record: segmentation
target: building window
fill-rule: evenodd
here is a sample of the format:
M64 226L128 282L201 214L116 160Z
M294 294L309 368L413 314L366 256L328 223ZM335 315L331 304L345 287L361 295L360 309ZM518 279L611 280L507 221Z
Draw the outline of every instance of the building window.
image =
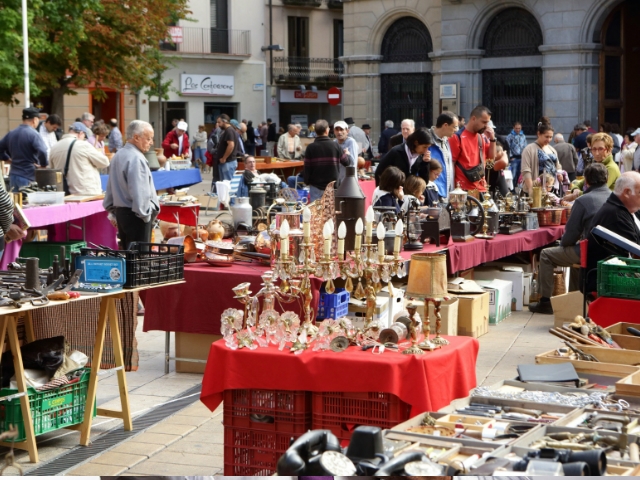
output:
M526 134L533 134L536 130L539 119L543 113L543 77L541 68L525 68L513 69L508 67L483 71L482 103L492 111L492 118L498 134L507 134L511 131L513 122L520 121ZM511 57L540 55L539 47L542 43L542 32L536 19L526 10L519 8L509 8L497 14L490 23L485 33L482 47L485 51L485 57Z
M431 37L427 28L421 21L413 17L403 17L392 24L385 34L382 44L383 63L414 62L430 61L428 54L433 50Z
M210 0L210 33L211 53L229 53L229 39L228 18L228 0Z

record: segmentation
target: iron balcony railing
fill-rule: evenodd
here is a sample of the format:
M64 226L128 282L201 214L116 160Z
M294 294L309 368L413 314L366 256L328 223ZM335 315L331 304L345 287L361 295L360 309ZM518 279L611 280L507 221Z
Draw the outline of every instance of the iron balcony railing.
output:
M342 83L341 76L344 72L344 66L339 60L330 58L281 57L274 59L274 79L279 83L297 83L310 81L320 83Z
M181 27L182 31L182 39L174 33L174 42L170 37L160 45L161 50L192 54L214 54L247 55L251 55L251 32L247 30L235 30L211 28Z
M322 2L322 0L282 0L283 5L298 6L317 7L321 6Z

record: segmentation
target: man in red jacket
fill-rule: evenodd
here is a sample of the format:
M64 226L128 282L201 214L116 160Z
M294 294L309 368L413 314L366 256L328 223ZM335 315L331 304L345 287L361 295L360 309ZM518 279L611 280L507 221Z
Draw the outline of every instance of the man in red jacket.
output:
M168 132L162 144L164 150L164 154L168 159L174 155L179 156L181 155L185 158L189 158L191 154L188 136L186 133L188 126L186 122L180 121L175 129Z

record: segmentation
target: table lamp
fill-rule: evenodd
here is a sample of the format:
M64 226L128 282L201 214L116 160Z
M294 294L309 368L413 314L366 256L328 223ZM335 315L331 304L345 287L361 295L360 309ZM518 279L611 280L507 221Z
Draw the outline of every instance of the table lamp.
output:
M437 253L420 253L411 255L411 259L406 296L424 299L424 310L423 325L424 341L416 347L426 350L431 350L437 346L448 345L448 341L440 336L441 321L440 310L442 300L447 298L447 282L446 255ZM429 302L434 302L436 322L436 335L433 340L429 340L430 326L428 307Z

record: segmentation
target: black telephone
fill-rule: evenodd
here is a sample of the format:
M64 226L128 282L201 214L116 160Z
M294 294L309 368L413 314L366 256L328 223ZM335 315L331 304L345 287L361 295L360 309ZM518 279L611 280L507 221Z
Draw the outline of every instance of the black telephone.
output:
M321 462L322 456L325 452L335 452L342 456L342 452L338 438L328 430L314 430L306 433L298 438L278 461L277 466L277 471L278 475L287 475L291 476L306 475L318 475L322 476L335 474L326 469L326 463ZM344 460L350 461L344 456Z

